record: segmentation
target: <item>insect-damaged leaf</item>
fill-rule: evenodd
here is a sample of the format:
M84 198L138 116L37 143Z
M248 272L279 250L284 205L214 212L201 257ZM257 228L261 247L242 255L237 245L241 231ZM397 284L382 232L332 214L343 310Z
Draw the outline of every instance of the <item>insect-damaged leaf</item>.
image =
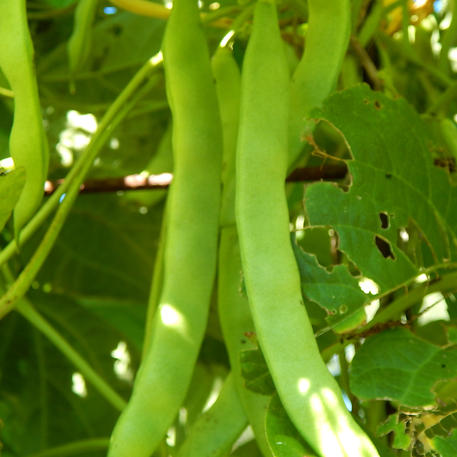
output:
M347 164L353 182L347 193L330 183L316 183L308 187L305 197L306 210L311 225L333 226L339 237L339 247L357 266L364 276L371 278L380 286L381 292L392 288L417 275L418 267L455 260L457 256L457 213L456 209L457 189L451 185L446 171L434 165L431 153L427 145L429 140L426 126L415 111L404 100L392 100L363 86L358 86L329 97L322 107L314 112L315 117L329 122L344 136L353 157ZM420 251L427 251L425 256L415 256L399 242L401 234L408 236L404 229L412 227L418 234Z
M331 324L336 324L334 330L338 332L347 331L357 326L366 319L366 315L363 306L369 299L367 295L363 293L359 286L358 279L351 275L346 266L340 265L335 266L331 272L320 266L315 256L306 253L295 244L293 244L296 257L299 266L304 296L310 300L322 306L327 311L327 321Z

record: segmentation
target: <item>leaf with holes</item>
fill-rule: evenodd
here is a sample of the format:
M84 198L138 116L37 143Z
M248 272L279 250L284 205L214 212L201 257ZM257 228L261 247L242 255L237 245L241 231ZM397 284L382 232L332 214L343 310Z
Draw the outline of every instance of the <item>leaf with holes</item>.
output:
M435 166L428 145L429 139L426 126L415 111L403 100L393 100L362 85L336 94L328 98L321 109L315 111L314 116L329 123L343 135L353 159L346 162L353 181L347 192L330 183L320 182L309 186L305 195L306 209L310 224L316 226L333 226L339 236L339 248L359 268L363 275L372 279L380 286L381 292L393 288L417 275L419 267L457 260L457 212L452 210L457 202L457 188L452 186L445 170ZM418 232L422 256L412 256L405 241L408 237L408 230Z
M335 266L330 272L320 266L315 256L305 252L297 245L293 243L294 250L299 267L303 289L303 293L306 298L322 306L327 314L327 320L329 324L334 325L334 330L338 332L343 332L351 330L365 321L366 315L363 306L370 298L360 290L358 279L350 274L346 266L340 265Z

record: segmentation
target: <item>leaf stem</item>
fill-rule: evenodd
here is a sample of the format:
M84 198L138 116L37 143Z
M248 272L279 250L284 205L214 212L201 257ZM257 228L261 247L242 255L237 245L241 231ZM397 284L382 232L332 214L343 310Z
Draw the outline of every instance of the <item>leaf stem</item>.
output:
M12 90L2 87L0 87L0 96L2 96L10 98L14 98L14 94Z
M378 324L386 322L393 319L410 307L419 301L426 295L435 292L449 292L457 289L457 272L452 272L442 277L442 278L431 284L423 284L413 289L392 302L385 308L378 312L372 320L364 326L359 329L356 333L362 333Z
M118 7L135 14L147 17L152 17L158 19L162 19L167 20L172 10L158 3L152 2L145 0L111 0L112 4ZM214 19L208 14L201 13L202 22L210 22L210 25L219 28L228 28L232 21L228 18L220 18ZM235 10L239 10L238 5Z
M60 446L48 449L26 456L27 457L63 457L80 455L97 451L103 451L107 449L109 445L109 438L95 438L73 442Z
M375 326L395 319L403 312L421 300L424 296L434 292L451 292L457 290L457 272L454 272L444 275L438 280L432 283L424 283L399 297L383 309L378 312L372 320L349 335L321 350L321 356L326 361L330 359L334 354L339 354L348 344L355 343L362 335ZM329 326L315 333L316 338L326 333L333 327ZM412 281L408 281L403 284L377 297L378 298L405 286ZM436 265L424 271L430 272L436 269ZM440 264L440 269L444 266Z

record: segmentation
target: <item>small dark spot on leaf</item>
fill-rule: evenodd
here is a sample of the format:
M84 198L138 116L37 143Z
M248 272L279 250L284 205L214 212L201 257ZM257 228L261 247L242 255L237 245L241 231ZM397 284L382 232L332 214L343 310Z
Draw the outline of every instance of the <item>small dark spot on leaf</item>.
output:
M111 33L112 31L113 35L118 36L122 33L122 27L119 25L114 25L111 29Z
M139 137L138 138L138 142L140 146L145 146L147 144L148 140L149 139L145 136L141 136Z
M388 173L387 174L386 172L385 177L388 179L392 178L392 174Z
M392 251L390 243L387 241L376 235L375 239L375 243L378 249L385 258L390 258L394 261L395 257Z
M377 100L375 100L374 105L377 110L378 108L378 110L382 108L382 107L381 103Z
M379 215L381 223L381 228L383 229L387 229L389 226L389 218L388 214L384 212L380 212Z
M363 101L363 103L368 104L369 104L369 100L365 98Z
M446 368L446 364L442 363L444 364L441 364L441 368Z
M452 157L444 157L442 158L435 158L434 160L434 164L435 166L447 169L450 173L452 173L456 172L457 168L456 163L456 159Z

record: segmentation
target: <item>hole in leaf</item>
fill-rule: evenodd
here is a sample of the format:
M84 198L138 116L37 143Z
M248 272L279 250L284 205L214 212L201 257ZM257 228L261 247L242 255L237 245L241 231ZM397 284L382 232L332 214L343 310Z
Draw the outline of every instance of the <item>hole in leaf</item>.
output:
M389 226L389 217L387 213L385 212L380 212L379 215L381 223L381 228L383 229L387 229Z
M399 230L399 240L400 238L401 242L406 243L409 241L410 237L408 231L407 232L406 228L402 228L400 229Z
M395 257L392 251L390 243L387 241L376 235L375 239L375 243L378 249L385 258L390 258L395 261Z

